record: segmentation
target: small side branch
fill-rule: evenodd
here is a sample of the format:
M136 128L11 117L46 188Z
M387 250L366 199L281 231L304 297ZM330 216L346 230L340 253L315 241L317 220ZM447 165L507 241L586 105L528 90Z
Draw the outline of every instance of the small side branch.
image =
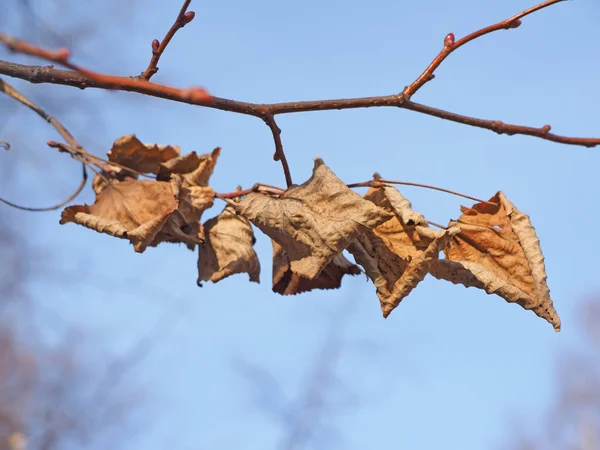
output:
M66 199L58 204L47 207L28 207L22 206L0 197L0 202L12 207L22 210L37 212L50 211L58 209L68 204L80 194L84 187L87 181L87 175L86 166L89 162L88 154L65 127L55 118L51 116L15 89L10 85L0 78L0 91L17 101L30 108L46 121L51 124L67 143L61 147L62 151L66 151L75 159L81 161L82 165L82 178L80 184L73 193ZM52 146L53 142L47 143Z
M0 42L6 45L9 50L16 52L38 57L61 65L78 73L88 80L95 82L104 89L134 91L157 97L173 99L178 99L183 102L201 105L209 101L211 97L206 90L200 87L193 87L186 89L180 89L158 84L136 77L127 77L103 74L97 73L72 63L69 59L70 53L68 49L64 48L54 51L49 51L0 32Z
M403 90L403 94L408 100L426 83L434 78L434 72L450 54L467 43L478 38L490 33L501 30L507 30L519 27L521 23L520 19L535 12L565 0L547 0L512 17L476 31L466 36L455 42L455 38L453 33L449 33L444 40L444 45L442 49L420 76L410 85Z
M140 76L141 79L148 80L159 70L158 63L161 57L171 40L177 32L179 30L189 23L194 19L195 15L193 11L187 11L187 10L192 0L185 0L175 21L161 42L156 39L152 40L152 58L147 68Z
M418 183L403 181L398 181L383 179L376 172L374 179L369 181L347 184L348 188L369 187L381 187L387 184L404 185L434 190L469 199L475 201L495 206L499 206L497 204L455 191L436 186Z
M272 132L273 137L275 145L275 152L272 158L276 161L281 161L286 181L288 187L292 185L292 180L290 171L285 154L283 148L281 137L281 130L278 126L272 114L267 114L263 119Z
M45 207L28 207L20 205L0 197L0 202L5 204L16 209L32 212L46 212L56 210L61 208L69 204L73 200L81 193L87 182L88 176L85 164L82 164L82 178L78 186L74 192L68 197L64 200L57 204L51 206Z

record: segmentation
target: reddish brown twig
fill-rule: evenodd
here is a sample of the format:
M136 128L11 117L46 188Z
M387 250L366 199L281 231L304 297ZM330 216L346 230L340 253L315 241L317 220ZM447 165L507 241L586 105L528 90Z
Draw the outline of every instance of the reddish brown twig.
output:
M495 203L480 199L458 192L435 186L430 185L411 182L402 181L398 181L388 180L376 177L376 179L363 182L348 184L346 185L350 188L365 187L380 187L385 184L390 184L403 185L423 188L440 191L465 198L475 201L492 205L497 206L497 204Z
M193 20L196 14L192 11L186 12L192 0L185 0L175 21L164 37L161 42L155 39L152 42L152 58L147 68L140 76L141 79L148 80L159 70L158 63L167 46L178 30L182 28Z
M70 54L69 50L64 48L54 51L49 51L0 32L0 42L4 43L8 48L12 51L39 57L61 65L79 73L86 79L97 83L105 89L138 91L145 94L164 98L175 97L185 102L199 105L209 100L211 97L205 89L200 87L194 87L186 89L180 89L154 83L135 77L128 77L109 75L97 73L74 64L69 61Z
M281 139L281 130L278 126L274 118L274 114L267 114L264 118L265 122L272 132L273 137L275 145L275 152L272 158L276 161L281 161L287 186L290 187L292 184L292 180L290 171L284 151Z
M403 94L408 100L426 83L434 78L434 72L449 55L460 47L473 40L495 31L512 29L521 25L520 19L537 11L566 0L547 0L512 17L476 31L466 36L455 42L455 38L453 33L449 33L444 40L444 45L442 49L420 76L410 85L403 90Z
M248 189L241 189L239 188L232 192L226 193L216 193L215 196L222 199L231 199L239 197L244 196L252 192L258 192L270 194L275 195L279 195L283 194L286 190L274 186L258 183L257 183Z
M439 191L469 199L480 203L484 203L495 206L499 206L495 203L484 200L455 191L431 185L405 181L398 181L383 179L377 172L372 180L355 183L347 184L347 188L370 187L381 187L387 184L403 185L417 187ZM286 191L280 187L259 183L257 183L250 188L246 189L238 189L232 192L226 193L217 193L216 196L222 199L229 199L244 196L252 192L261 192L276 195L281 195Z

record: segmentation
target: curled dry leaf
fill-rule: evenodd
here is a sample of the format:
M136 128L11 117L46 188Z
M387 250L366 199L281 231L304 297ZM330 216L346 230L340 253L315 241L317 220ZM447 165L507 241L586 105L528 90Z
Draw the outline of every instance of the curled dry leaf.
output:
M526 309L533 310L535 314L551 323L556 331L560 331L560 319L553 305L547 284L544 260L537 236L528 216L520 211L499 191L489 202L497 204L479 203L470 208L462 208L462 214L457 222L450 222L451 226L459 224L462 231L454 237L445 251L447 260L441 260L432 266L431 274L436 277L469 287L478 287L490 294L495 293L509 302L517 303Z
M131 135L126 135L116 140L108 154L109 161L129 168L138 173L148 173L157 174L162 164L179 156L180 150L178 146L151 144L144 144L133 134Z
M338 289L341 285L341 281L344 275L357 275L361 273L360 268L351 262L340 253L336 255L325 267L317 277L310 279L301 276L291 270L290 265L290 261L284 249L276 242L272 240L273 250L273 291L282 295L292 295L317 289Z
M182 187L182 177L176 176L169 182L158 182L146 180L135 180L110 183L97 197L96 201L93 205L73 206L68 207L63 211L60 224L73 222L102 233L130 240L137 252L143 252L147 246L155 246L162 242L186 243L190 249L203 240L199 221L204 210L212 206L215 192L210 187Z
M220 148L214 149L211 153L198 156L195 151L181 156L179 146L152 144L144 144L134 135L125 135L114 142L112 147L108 154L108 158L111 164L107 166L109 170L104 170L101 175L97 175L93 181L93 188L97 195L110 183L137 179L139 174L155 174L158 181L169 181L172 175L179 174L183 176L183 186L199 186L206 187L220 153ZM126 168L132 169L129 172Z
M438 257L439 253L458 229L445 230L436 232L428 228L424 217L413 210L409 201L405 199L397 189L388 185L370 189L364 197L395 215L392 219L358 236L348 248L355 258L356 262L361 265L376 287L384 317L388 316L393 309L422 281L428 272L430 263Z
M289 259L292 272L309 279L315 279L327 265L340 253L345 249L356 236L390 219L391 215L351 190L326 166L321 159L316 158L312 177L302 185L289 187L278 199L257 193L249 193L238 205L238 212L248 219L284 249Z
M173 174L178 174L182 175L186 185L199 186L208 186L209 179L212 174L218 158L220 154L220 148L215 148L211 153L198 156L195 151L162 163L157 173L157 179L160 180L168 181Z
M137 179L139 174L151 173L156 175L162 163L178 156L180 151L179 147L175 146L152 144L144 144L133 134L123 136L115 140L111 149L108 153L108 159L111 164L107 165L101 174L95 176L92 185L95 193L98 194L111 182L118 182ZM131 169L131 171L125 169L127 168Z
M198 284L209 280L215 283L231 275L239 273L248 273L250 281L259 283L260 277L260 264L253 247L255 240L251 225L247 219L237 214L233 206L228 205L219 215L209 220L204 224L205 242L199 245L198 272Z

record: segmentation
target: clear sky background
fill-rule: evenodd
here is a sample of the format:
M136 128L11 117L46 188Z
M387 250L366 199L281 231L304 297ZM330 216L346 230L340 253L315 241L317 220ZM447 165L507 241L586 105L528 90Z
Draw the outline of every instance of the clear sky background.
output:
M276 449L290 430L284 411L302 397L328 332L342 342L331 386L325 389L326 410L307 419L313 448L430 450L500 448L516 434L536 430L553 399L555 354L577 340L575 313L578 303L600 289L597 266L598 182L600 150L564 146L528 137L509 137L402 110L380 109L304 113L277 117L295 182L309 178L315 157L320 157L346 183L368 180L376 170L385 177L441 186L486 199L501 189L515 205L530 216L542 242L552 296L564 326L560 334L537 316L495 296L428 278L384 321L374 287L361 276L344 279L342 289L283 298L271 292L271 243L258 232L256 249L262 262L261 285L251 284L240 274L214 285L196 286L196 253L167 243L137 255L130 244L71 224L59 226L60 213L15 213L31 231L29 242L45 254L39 261L47 275L31 287L49 340L58 338L62 323L80 328L97 346L100 355L128 356L145 335L156 337L148 354L121 379L143 391L143 405L135 420L143 431L115 447L131 449ZM448 31L458 38L534 5L533 0L462 1L238 1L193 2L196 19L176 36L161 60L155 81L178 86L204 86L215 95L256 103L396 94L417 77L440 49ZM532 126L551 124L557 134L598 137L600 5L596 0L564 2L525 18L520 28L487 35L452 54L413 100L467 115ZM183 152L205 153L220 145L223 151L211 181L218 193L259 182L285 185L280 165L272 161L273 145L269 129L259 119L128 94L12 82L44 103L44 91L64 96L67 128L91 151L102 156L120 135L135 133L142 141L180 145ZM129 4L85 2L73 14L42 6L47 22L59 30L81 22L97 29L96 37L73 43L74 60L95 69L126 75L138 74L148 65L151 39L162 37L181 7L178 1L138 0ZM1 141L31 125L23 146L1 157L20 169L10 194L14 200L36 206L59 201L79 182L80 166L45 147L44 142L58 137L33 114L0 97L0 107L13 113ZM410 187L400 189L418 211L439 224L458 217L462 198ZM15 19L6 29L27 38ZM76 203L94 202L90 188ZM206 219L224 207L218 200ZM108 448L100 437L92 448Z

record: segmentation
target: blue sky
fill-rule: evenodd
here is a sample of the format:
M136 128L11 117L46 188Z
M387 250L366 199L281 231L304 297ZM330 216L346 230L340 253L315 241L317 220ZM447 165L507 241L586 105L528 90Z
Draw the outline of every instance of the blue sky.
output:
M266 394L275 406L302 395L316 357L333 323L344 343L335 369L336 383L326 392L330 408L318 419L327 430L327 448L362 449L483 449L507 444L517 422L524 431L535 430L553 398L553 356L577 339L576 306L600 288L596 267L595 225L600 217L595 206L600 150L564 146L528 137L508 137L401 110L381 109L302 113L277 118L295 182L309 178L314 157L320 156L338 176L349 183L367 180L376 170L388 178L432 184L489 199L498 189L531 218L543 245L552 296L564 326L560 335L532 313L481 292L428 278L384 321L373 286L361 276L344 280L341 290L282 297L271 293L270 241L260 234L256 248L262 262L261 285L250 284L243 274L201 289L196 286L196 254L169 244L136 255L128 243L73 225L58 226L59 212L36 215L16 213L35 230L29 241L48 254L40 263L65 275L53 281L47 276L31 287L41 311L50 311L64 322L84 330L86 338L99 345L99 355L125 355L157 323L171 323L146 358L125 375L125 382L144 391L143 409L137 418L144 431L122 443L123 449L278 448L287 428L256 403L263 387L241 367L258 366L273 377L282 395ZM526 0L398 2L394 1L194 2L195 20L178 34L162 58L155 81L183 87L200 85L219 96L258 103L395 94L415 79L440 49L448 31L459 37L534 5ZM600 6L595 0L580 0L559 4L524 19L521 28L487 35L452 54L413 100L463 114L533 126L551 124L558 135L599 136L597 104L600 99L598 50ZM259 119L127 94L12 82L33 96L50 90L75 103L63 122L90 151L103 155L117 137L135 132L142 141L180 145L183 152L223 149L211 183L219 193L260 182L284 185L281 167L272 161L273 145L269 130ZM95 69L132 76L147 67L152 39L162 37L179 9L178 2L140 0L119 10L95 3L77 13L108 34L74 45L74 60ZM80 167L44 147L44 142L57 136L28 111L20 111L12 120L15 134L25 123L33 125L23 148L2 157L22 168L12 193L16 201L40 205L60 200L77 184ZM401 190L428 219L442 223L459 215L459 206L469 202L441 193L408 187ZM58 28L73 25L67 15L48 11L49 20ZM91 188L77 202L93 202ZM216 202L214 215L224 206Z

